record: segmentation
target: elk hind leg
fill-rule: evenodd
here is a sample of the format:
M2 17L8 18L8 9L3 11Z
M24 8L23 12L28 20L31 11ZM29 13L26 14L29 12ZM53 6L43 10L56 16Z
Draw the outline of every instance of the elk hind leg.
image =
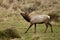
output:
M46 32L48 28L48 24L45 24L46 28L44 33L46 33Z
M51 28L51 32L53 32L52 25L53 24L49 23L48 24Z

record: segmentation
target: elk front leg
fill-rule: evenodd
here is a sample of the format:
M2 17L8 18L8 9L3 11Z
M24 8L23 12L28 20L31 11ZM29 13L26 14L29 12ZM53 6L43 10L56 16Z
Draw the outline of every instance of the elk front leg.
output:
M36 23L35 26L35 32L33 33L36 33Z
M25 33L27 33L27 32L31 27L33 24L31 24Z

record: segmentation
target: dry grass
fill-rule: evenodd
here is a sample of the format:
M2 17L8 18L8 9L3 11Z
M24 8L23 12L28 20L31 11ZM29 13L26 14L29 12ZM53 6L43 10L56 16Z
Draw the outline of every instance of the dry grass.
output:
M60 11L59 10L60 10L60 1L59 0L33 0L33 1L32 0L0 0L0 14L2 14L5 17L5 15L4 14L8 15L8 16L15 15L15 14L19 15L19 13L21 13L21 12L26 12L26 11L32 14L50 14L50 13L57 14L59 15L59 18L58 19L60 20ZM55 13L55 12L57 12ZM3 10L3 11L2 11ZM0 15L1 16L1 15ZM53 16L54 16L54 15Z
M0 40L60 40L60 29L59 26L60 26L60 22L59 25L53 25L54 33L50 33L50 29L48 29L47 33L43 33L43 31L44 31L45 27L43 27L43 25L37 25L38 27L37 27L37 34L34 34L33 31L35 29L33 27L28 32L27 34L24 34L24 32L26 31L29 25L30 24L23 19L20 14L21 12L26 12L26 11L29 13L30 13L30 16L34 16L34 15L49 14L52 15L51 17L52 17L52 19L55 19L55 21L56 21L57 18L58 18L58 20L60 20L60 0L0 0L0 35L1 35L5 37L0 38ZM20 35L21 36L21 39L20 38L14 38L14 39L11 39L9 37L12 37L12 36L15 37L17 35L18 36ZM12 26L13 27L14 26L14 27L17 27L18 31L17 32L15 28L10 28ZM54 22L54 20L53 21L54 24L56 24L56 22ZM8 38L6 38L6 35ZM58 21L57 24L58 24ZM54 16L56 16L54 17ZM56 18L56 17L58 17ZM4 34L4 33L6 33ZM53 15L52 14L53 14ZM5 36L4 35L5 35Z

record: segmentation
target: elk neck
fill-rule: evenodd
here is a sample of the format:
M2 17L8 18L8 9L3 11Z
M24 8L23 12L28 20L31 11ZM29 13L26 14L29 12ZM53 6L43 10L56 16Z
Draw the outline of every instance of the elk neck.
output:
M29 15L25 15L27 16L23 16L23 17L26 21L30 22L31 19Z

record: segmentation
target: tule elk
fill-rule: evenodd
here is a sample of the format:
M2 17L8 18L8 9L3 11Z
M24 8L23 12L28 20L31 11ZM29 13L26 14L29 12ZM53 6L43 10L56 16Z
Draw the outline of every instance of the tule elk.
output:
M29 14L27 13L20 13L20 14L26 21L30 23L30 25L26 32L25 33L27 33L27 31L33 26L31 25L35 25L35 34L36 32L36 24L43 24L43 22L46 26L46 28L44 32L46 32L49 25L51 28L51 32L53 32L52 26L50 22L50 16L46 15L41 15L33 16L29 16Z

